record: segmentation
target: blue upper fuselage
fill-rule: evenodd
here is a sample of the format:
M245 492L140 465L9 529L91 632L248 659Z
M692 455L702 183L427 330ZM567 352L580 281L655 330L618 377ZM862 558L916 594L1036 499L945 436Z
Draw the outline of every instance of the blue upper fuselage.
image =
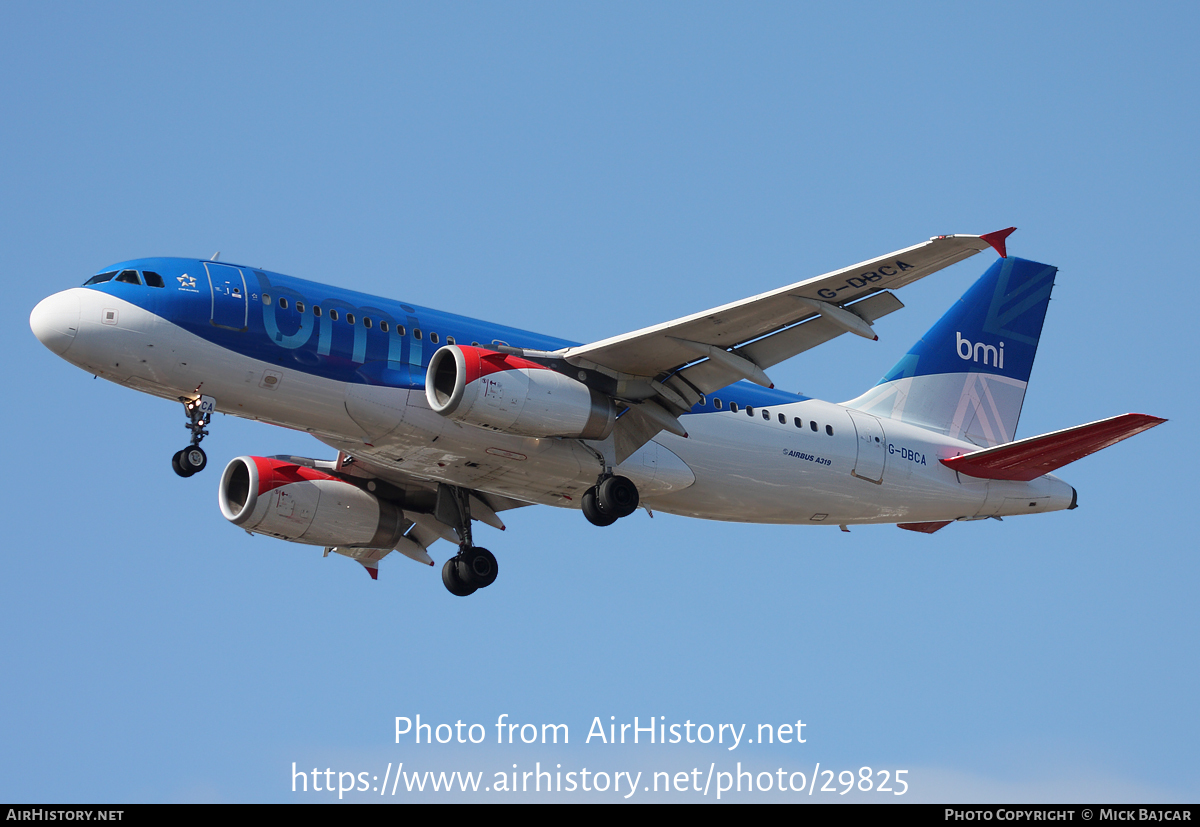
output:
M249 267L192 259L163 257L129 260L105 268L85 285L139 306L205 340L263 362L343 382L373 384L401 388L423 388L429 359L438 348L447 344L490 346L499 344L534 350L553 351L578 343ZM714 398L757 406L795 402L806 398L742 382L709 396L692 410L693 414L715 409Z

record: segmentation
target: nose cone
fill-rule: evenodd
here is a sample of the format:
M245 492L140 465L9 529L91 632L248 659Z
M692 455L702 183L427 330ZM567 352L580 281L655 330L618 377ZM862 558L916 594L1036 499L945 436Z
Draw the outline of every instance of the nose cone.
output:
M73 289L52 295L41 301L33 310L30 317L30 326L34 334L42 344L59 356L64 355L74 341L79 325L81 303L77 294Z

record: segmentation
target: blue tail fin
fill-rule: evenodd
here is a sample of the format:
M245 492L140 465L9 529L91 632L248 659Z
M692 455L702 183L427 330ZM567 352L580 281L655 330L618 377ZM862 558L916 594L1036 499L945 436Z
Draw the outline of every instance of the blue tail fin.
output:
M904 421L983 446L990 446L1013 441L1057 269L1049 265L1011 257L998 260L871 390L846 405L878 415Z

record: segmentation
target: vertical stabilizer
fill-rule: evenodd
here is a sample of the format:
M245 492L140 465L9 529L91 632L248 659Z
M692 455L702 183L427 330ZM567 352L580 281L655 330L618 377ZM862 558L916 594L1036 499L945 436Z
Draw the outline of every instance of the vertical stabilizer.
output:
M910 350L873 389L845 405L880 416L901 420L986 447L1013 441L1057 269L1052 266L1009 256L993 264L953 307Z

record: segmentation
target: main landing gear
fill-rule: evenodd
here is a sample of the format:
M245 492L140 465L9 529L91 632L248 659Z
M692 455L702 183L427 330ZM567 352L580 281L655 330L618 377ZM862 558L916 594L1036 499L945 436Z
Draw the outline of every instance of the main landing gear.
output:
M172 467L176 474L185 478L201 471L206 467L207 457L200 445L201 440L210 433L206 430L215 409L215 398L203 395L196 399L180 398L181 402L184 406L189 420L185 426L193 435L189 446L177 452L172 458Z
M616 520L631 514L637 509L640 499L635 483L623 476L609 476L601 479L597 485L587 490L581 498L581 506L586 519L594 525L603 527L613 524Z
M447 560L443 566L442 575L443 583L449 592L456 596L468 596L481 588L485 588L494 582L498 573L497 561L490 551L481 547L467 546L460 549L459 554Z
M472 545L470 506L470 494L469 490L439 483L435 515L438 520L454 528L460 539L459 553L445 562L442 571L443 584L451 594L462 597L469 596L479 589L489 587L496 579L499 570L496 559L490 550Z

